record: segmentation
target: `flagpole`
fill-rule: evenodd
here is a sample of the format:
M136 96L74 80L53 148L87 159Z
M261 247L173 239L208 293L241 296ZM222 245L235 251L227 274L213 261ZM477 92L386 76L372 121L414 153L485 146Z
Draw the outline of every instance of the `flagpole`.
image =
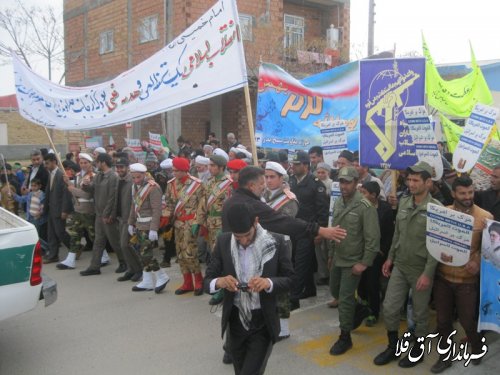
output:
M58 165L62 172L64 173L64 167L52 139L46 127L44 126L45 131L52 149L53 150L57 160Z
M246 106L248 125L250 136L251 149L252 149L253 162L255 166L258 166L258 161L257 150L255 140L255 132L253 122L253 117L250 97L249 88L248 84L244 86L244 90Z

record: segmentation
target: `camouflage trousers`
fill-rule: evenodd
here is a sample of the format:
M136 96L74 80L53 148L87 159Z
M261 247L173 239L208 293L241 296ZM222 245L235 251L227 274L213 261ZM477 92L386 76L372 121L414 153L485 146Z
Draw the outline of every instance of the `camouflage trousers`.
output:
M197 239L193 235L191 231L191 225L195 223L190 221L182 222L175 221L175 238L177 258L182 274L191 273L196 273L201 272L201 269L198 257Z
M149 240L149 231L145 230L137 230L134 236L131 237L130 241L130 245L134 250L138 252L144 267L143 270L147 272L156 271L160 269L158 262L154 256L153 251L155 247L155 243Z
M210 215L207 219L207 223L208 237L207 242L210 249L210 252L213 253L215 246L217 237L222 231L222 218L220 217L210 217Z
M68 226L68 232L70 236L70 247L69 252L76 253L80 250L81 246L81 239L87 234L89 238L93 241L95 237L95 214L87 214L75 212L70 216L70 222Z

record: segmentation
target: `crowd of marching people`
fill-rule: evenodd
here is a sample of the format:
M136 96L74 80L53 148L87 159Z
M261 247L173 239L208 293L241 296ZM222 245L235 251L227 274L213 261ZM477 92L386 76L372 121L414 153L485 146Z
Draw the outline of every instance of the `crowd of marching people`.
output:
M268 337L273 343L290 337L289 319L291 310L299 309L301 300L317 296L317 286L328 285L333 296L328 306L339 310L340 336L330 349L331 355L342 355L353 346L351 332L364 323L374 327L382 316L387 332L388 347L374 358L375 365L384 365L399 358L399 367L414 367L424 360L415 344L409 355L398 358L397 349L401 316L406 316L413 340L426 336L434 326L441 337L450 337L456 316L466 334L474 364L479 364L483 350L482 334L477 331L481 237L485 219L500 221L500 163L492 170L489 190L476 191L472 179L467 174L457 175L442 154L446 173L440 181L433 181L433 169L423 161L398 172L396 185L389 171L377 173L362 165L357 152L342 151L333 165L324 162L322 148L318 146L290 155L286 150L252 153L229 132L226 148L212 135L196 149L180 136L177 155L145 146L146 158L141 164L132 149L109 147L68 154L62 164L53 150L36 149L31 152L29 166L7 161L1 168L1 206L25 218L36 227L44 254L44 263L56 263L57 270L74 270L83 251L92 251L90 264L80 272L81 276L99 275L102 267L110 263L108 252L116 253L118 282L133 281L132 291L161 293L170 280L168 269L174 261L179 265L183 280L175 295L211 293L210 305L219 305L230 294L240 295L234 300L244 329L248 330L248 314L265 307L243 298L250 275L236 265L236 273L241 279L233 283L216 274L215 255L221 233L232 232L237 243L246 247L244 234L266 239L265 231L283 235L282 256L290 260L293 269L277 270L277 274L290 279L290 283L272 283L249 288L261 296L276 289L276 303L279 322L278 335ZM426 249L426 211L429 202L474 216L475 221L469 262L461 267L448 266L435 260ZM232 348L231 339L225 342L224 362L234 361L237 373L243 373L244 361ZM249 207L250 222L245 227L234 214L235 207ZM442 355L431 369L435 374L452 366L452 360ZM330 196L335 181L339 183L340 195L330 213ZM491 235L500 237L500 226L491 225ZM436 323L429 323L430 308L436 309ZM60 243L68 249L66 257L60 257ZM255 241L255 245L267 247L266 242ZM203 262L208 268L205 283Z

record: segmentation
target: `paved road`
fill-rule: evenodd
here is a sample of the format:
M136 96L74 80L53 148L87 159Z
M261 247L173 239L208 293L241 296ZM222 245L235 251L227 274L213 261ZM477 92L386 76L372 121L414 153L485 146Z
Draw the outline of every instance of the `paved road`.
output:
M58 271L53 263L44 267L44 271L58 282L59 295L57 303L45 308L41 302L35 310L0 323L0 375L49 375L112 374L129 375L146 374L150 375L189 374L232 374L232 367L221 363L220 310L211 313L208 303L209 296L194 297L193 295L175 296L173 292L182 282L177 264L168 270L172 279L164 293L157 295L151 292L132 293L130 289L134 284L130 282L116 282L115 263L102 269L103 275L82 277L77 273L89 263L90 254L85 252L74 271ZM438 356L433 355L415 369L403 371L394 363L382 368L372 365L372 358L386 346L385 331L381 323L372 328L362 326L353 334L354 348L341 357L331 357L327 352L339 333L337 309L327 309L325 304L329 297L327 287L321 287L318 296L302 303L302 309L293 312L291 321L292 337L275 345L266 373L279 375L308 374L384 374L391 372L410 374L427 373ZM446 374L497 374L500 366L500 342L498 335L488 337L489 351L480 366L465 368L458 362Z

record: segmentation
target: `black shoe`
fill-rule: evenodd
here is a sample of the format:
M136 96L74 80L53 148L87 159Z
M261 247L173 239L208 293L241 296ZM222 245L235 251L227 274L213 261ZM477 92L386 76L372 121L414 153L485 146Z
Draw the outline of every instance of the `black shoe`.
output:
M140 271L134 274L133 275L130 279L131 281L136 282L140 280L141 280L142 276L142 271Z
M59 257L57 256L49 258L47 258L43 259L43 264L47 264L60 262L59 261Z
M203 295L203 289L201 288L199 289L195 289L194 292L194 296L199 296Z
M352 348L352 342L351 337L349 332L346 332L342 331L340 336L336 343L331 347L330 352L331 355L339 355L343 354L347 351Z
M300 304L299 300L295 299L290 299L290 311L293 311L300 308Z
M327 278L318 278L317 282L316 280L316 285L318 286L329 285L329 279Z
M411 349L409 353L409 354L398 362L398 366L402 368L412 368L416 366L424 360L423 353L422 355L418 357L418 360L412 359L409 358L412 351ZM414 357L412 355L412 358L416 358Z
M56 266L57 269L62 270L74 269L74 267L67 266L67 265L62 263L58 263Z
M446 360L443 360L447 357L444 355L440 355L439 359L438 360L431 368L431 372L436 374L440 373L444 371L448 368L452 366L452 362L450 359Z
M81 277L82 276L99 275L101 274L101 271L98 269L87 269L85 270L80 272Z
M231 354L225 351L224 352L224 353L222 361L225 364L232 364L233 362Z
M316 289L312 291L304 291L299 295L299 299L306 299L312 297L316 297L317 295Z
M280 336L278 336L277 341L278 342L285 340L291 337L290 336L288 333L288 335Z
M122 273L127 271L127 265L125 263L121 262L120 263L118 267L115 271L115 273Z
M135 274L131 272L126 272L126 273L118 278L117 277L117 281L121 282L131 280L132 278Z
M396 349L389 346L381 353L376 356L373 361L375 365L380 366L385 365L397 359L398 358L395 353Z

